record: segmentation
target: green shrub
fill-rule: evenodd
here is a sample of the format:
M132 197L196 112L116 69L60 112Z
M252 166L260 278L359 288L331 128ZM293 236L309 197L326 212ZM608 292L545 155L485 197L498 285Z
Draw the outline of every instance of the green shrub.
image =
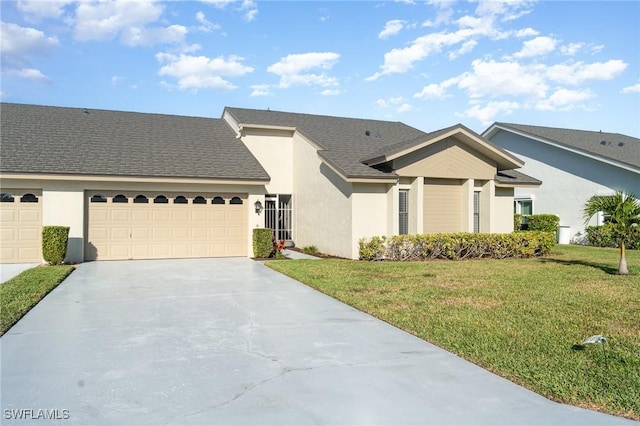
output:
M303 247L302 251L307 254L313 255L312 254L318 253L318 250L316 246L314 245L310 245L312 246L307 246Z
M42 230L42 251L44 260L52 265L62 265L67 253L68 243L69 227L61 226L44 226Z
M273 234L271 229L263 228L253 228L253 252L255 258L268 258L274 253Z
M399 235L388 238L382 237L373 237L369 239L360 239L359 244L359 256L361 260L369 260L418 261L432 259L442 259L459 260L473 258L518 258L545 255L549 253L556 243L556 233L533 231L526 232L515 232L507 234L453 233L410 235Z
M383 237L374 236L369 240L363 238L359 240L359 255L361 260L377 260L382 259L384 254L385 248L384 244L386 239L383 235Z
M612 226L611 224L607 223L600 226L590 226L586 228L587 239L590 245L600 247L620 247L614 236ZM631 233L625 244L626 249L640 250L640 229L638 229Z
M534 231L551 232L556 233L558 230L560 218L556 215L550 214L536 214L527 216L527 223L529 231Z
M523 222L523 215L521 214L516 214L518 213L514 214L514 231L516 231L521 230L521 229Z

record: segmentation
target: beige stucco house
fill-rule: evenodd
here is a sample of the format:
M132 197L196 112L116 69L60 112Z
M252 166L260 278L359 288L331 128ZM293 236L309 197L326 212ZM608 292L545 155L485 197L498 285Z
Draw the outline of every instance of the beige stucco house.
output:
M232 256L251 256L252 228L271 227L278 239L287 239L298 246L315 245L320 251L357 259L359 238L381 235L445 232L511 232L515 187L540 185L540 181L516 171L524 162L460 124L428 134L399 122L358 119L226 107L220 119L1 103L1 121L0 202L1 263L41 261L40 232L42 224L70 226L69 261Z

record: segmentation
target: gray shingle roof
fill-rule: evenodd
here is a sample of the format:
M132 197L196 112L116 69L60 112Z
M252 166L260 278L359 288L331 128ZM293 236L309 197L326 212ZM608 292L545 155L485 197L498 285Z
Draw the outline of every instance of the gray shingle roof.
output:
M428 134L405 124L396 122L294 113L236 108L227 107L226 111L230 113L239 124L266 125L288 127L293 127L320 145L323 149L319 154L348 178L385 178L397 176L393 173L386 173L361 163L361 159L370 158L372 154L393 145L402 144L408 141L414 143L427 140Z
M501 170L496 174L495 179L496 184L517 185L541 185L542 181L527 175L516 170Z
M105 175L151 177L170 177L266 181L270 179L268 174L244 144L240 142L225 121L218 119L74 108L70 108L1 103L1 134L0 171L5 172Z
M502 128L515 130L553 142L557 144L608 160L612 160L636 168L640 168L640 139L616 133L589 131L547 127L498 122L493 125Z

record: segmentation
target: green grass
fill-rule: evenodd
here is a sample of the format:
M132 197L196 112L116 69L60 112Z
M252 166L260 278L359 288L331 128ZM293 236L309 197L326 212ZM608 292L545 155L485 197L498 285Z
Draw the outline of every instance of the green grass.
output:
M62 282L73 270L73 266L65 265L60 266L43 266L30 269L5 282L0 285L0 335L4 334L34 306L52 290Z
M338 260L273 262L269 266L331 296L461 356L485 368L554 400L640 420L640 251L628 251L629 276L617 276L618 250L575 246L559 246L546 258L498 260L407 262L365 262ZM588 345L581 351L573 346L594 334L606 334L606 359L600 345Z

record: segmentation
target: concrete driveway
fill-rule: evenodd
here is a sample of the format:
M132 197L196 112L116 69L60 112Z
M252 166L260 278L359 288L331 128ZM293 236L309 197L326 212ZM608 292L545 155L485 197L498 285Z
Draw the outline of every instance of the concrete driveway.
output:
M235 425L402 425L613 425L636 424L628 420L551 402L436 347L306 287L246 258L83 263L68 279L1 338L2 424L48 424L43 418L54 417L57 424L164 425L216 424ZM15 420L19 416L33 421Z

